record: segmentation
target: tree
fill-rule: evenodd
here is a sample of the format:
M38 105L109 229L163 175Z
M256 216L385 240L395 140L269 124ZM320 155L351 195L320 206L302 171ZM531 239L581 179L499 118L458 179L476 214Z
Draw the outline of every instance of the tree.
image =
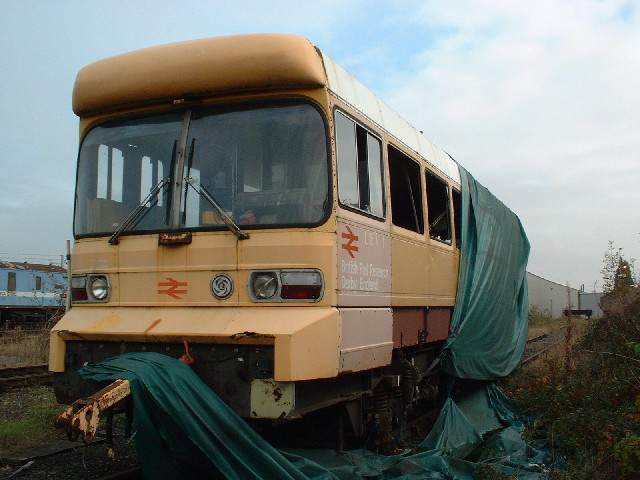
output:
M620 288L634 285L634 281L632 271L632 264L620 257L618 267L616 271L615 282L614 288Z
M621 254L622 248L615 248L614 241L609 241L607 249L604 254L603 265L601 272L603 276L603 291L607 293L620 288L634 285L633 271L635 259L627 261Z

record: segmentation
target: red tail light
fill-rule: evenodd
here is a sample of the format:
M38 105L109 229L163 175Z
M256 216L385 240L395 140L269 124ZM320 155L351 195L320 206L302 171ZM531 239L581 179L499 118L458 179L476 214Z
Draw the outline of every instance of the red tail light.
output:
M87 301L88 299L88 294L86 288L72 288L71 291L72 301L76 302L77 301Z
M321 285L282 285L281 292L281 298L284 299L299 299L297 300L308 299L315 300L319 298L321 293L322 287Z

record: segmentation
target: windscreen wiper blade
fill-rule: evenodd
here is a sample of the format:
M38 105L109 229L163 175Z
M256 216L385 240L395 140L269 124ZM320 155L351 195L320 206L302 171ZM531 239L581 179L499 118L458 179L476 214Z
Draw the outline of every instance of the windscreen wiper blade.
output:
M225 224L236 236L240 240L244 240L249 238L249 234L241 230L240 228L213 197L209 193L204 187L198 184L197 180L192 177L188 177L184 180L198 193L206 199L215 209L222 219Z
M136 207L120 226L112 235L108 241L109 244L114 245L118 245L120 237L130 225L137 217L147 204L155 198L164 186L170 182L170 178L168 177L159 182L150 192L148 196Z

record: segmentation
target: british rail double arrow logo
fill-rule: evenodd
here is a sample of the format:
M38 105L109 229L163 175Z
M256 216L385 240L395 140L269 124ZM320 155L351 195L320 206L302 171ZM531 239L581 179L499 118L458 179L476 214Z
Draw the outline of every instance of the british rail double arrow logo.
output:
M341 234L342 238L349 240L341 245L343 249L347 250L348 254L353 258L355 258L353 252L357 252L360 248L354 243L358 241L359 237L353 233L349 226L345 226L348 233L344 232Z
M187 282L180 282L170 277L166 277L167 282L158 282L158 294L166 294L176 299L181 299L180 294L187 294L187 288L181 289L177 289L180 287L187 287ZM169 287L161 291L160 287Z

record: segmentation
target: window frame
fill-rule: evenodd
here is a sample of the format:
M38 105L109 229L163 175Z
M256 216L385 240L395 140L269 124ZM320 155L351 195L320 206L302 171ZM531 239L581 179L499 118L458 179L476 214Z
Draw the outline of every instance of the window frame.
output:
M335 147L336 167L336 184L337 202L340 207L346 210L351 211L380 222L386 222L388 216L387 207L387 180L385 170L385 143L382 136L366 125L344 109L338 106L334 106L333 111L333 135ZM337 138L338 134L336 126L336 116L337 112L341 114L346 118L354 123L355 129L359 126L369 135L378 140L380 147L380 175L382 210L382 217L368 211L349 205L342 203L340 196L340 182L339 165L338 142ZM358 160L358 151L356 142L356 176L358 184L358 200L361 196L359 186L360 178L357 164ZM367 172L370 172L369 165L368 148L366 148L367 156ZM369 198L371 204L371 183L369 180ZM356 131L356 141L357 142L357 129Z
M462 228L462 195L461 190L459 190L453 186L450 188L451 194L451 204L453 219L453 231L455 242L452 242L455 248L459 250L461 249ZM455 194L457 194L459 199L459 207L456 215L456 207Z
M91 238L101 238L110 236L113 232L102 232L80 233L76 232L76 220L78 204L78 179L80 158L83 142L93 129L112 122L125 122L131 120L144 119L150 116L171 114L176 113L184 115L188 111L194 112L211 111L215 110L220 113L235 111L303 104L310 106L317 111L324 127L324 131L327 171L327 195L323 215L317 222L299 223L248 225L242 225L242 230L261 230L311 228L316 228L326 224L333 213L333 169L332 160L330 120L321 105L314 98L302 95L294 95L272 99L256 98L222 104L199 104L173 110L160 109L142 113L136 112L102 120L90 125L83 133L77 150L74 194L73 233L74 239ZM225 225L202 227L187 227L181 226L176 228L169 226L165 229L149 229L127 230L124 236L132 236L154 234L165 232L175 233L188 232L212 232L229 230ZM165 175L169 175L173 178L178 167L177 152L175 163ZM180 174L185 173L184 165ZM171 196L170 189L166 195ZM181 129L179 137L184 133Z

